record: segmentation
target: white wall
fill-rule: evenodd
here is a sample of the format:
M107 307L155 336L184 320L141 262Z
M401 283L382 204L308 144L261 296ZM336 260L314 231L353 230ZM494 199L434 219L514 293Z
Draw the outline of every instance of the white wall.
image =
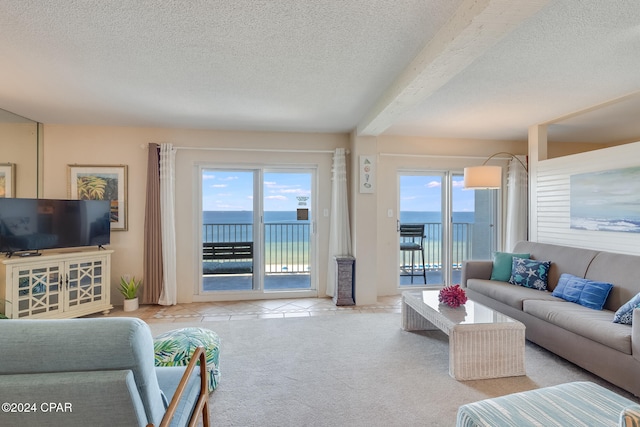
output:
M465 166L480 165L487 157L499 151L504 151L521 154L526 152L526 142L520 142L430 138L395 136L381 136L376 138L370 137L354 137L352 141L353 151L351 161L351 191L354 245L354 255L356 259L356 304L374 304L377 296L398 295L398 238L396 223L399 217L398 208L399 193L398 182L398 172L403 170L422 171L437 171L452 170L462 173ZM371 154L376 158L376 192L372 194L362 194L358 192L358 156L362 154ZM392 217L387 216L390 209L393 213Z
M120 276L126 274L142 277L143 265L143 233L146 187L147 143L169 142L178 147L204 148L213 147L223 148L301 150L333 151L337 147L347 147L348 135L184 130L180 129L80 126L44 125L44 198L68 198L68 164L103 165L128 164L128 231L116 231L112 233L110 249L115 251L112 257L112 303L121 304L122 298L116 288ZM330 207L330 174L331 154L316 154L275 152L179 150L176 157L176 221L178 264L178 302L189 302L193 300L197 278L195 253L197 246L195 221L197 210L197 178L194 173L195 163L250 165L284 165L316 164L318 169L319 212ZM328 228L328 218L320 217L318 227L320 239L319 254L325 253L319 260L320 291L324 293Z
M570 228L570 176L576 174L625 168L629 167L640 166L640 142L539 161L536 180L538 190L536 195L538 210L536 219L537 223L537 236L531 236L531 240L547 243L551 243L593 249L632 254L640 254L640 235L636 233L612 232L579 230Z
M194 173L196 163L223 165L318 165L318 212L330 207L330 154L291 152L297 150L331 151L338 147L350 148L350 201L353 244L356 258L356 301L358 305L375 303L378 296L397 294L397 250L396 217L388 218L387 211L391 208L396 216L398 200L397 173L401 169L424 170L462 170L464 166L480 164L490 155L501 150L523 155L527 150L526 142L454 140L392 136L358 137L341 134L320 134L214 131L155 128L44 125L43 198L68 198L68 164L106 165L125 164L129 166L128 200L128 231L112 232L112 301L119 305L123 299L115 289L120 276L126 274L142 277L144 215L146 188L146 145L150 142L169 142L178 147L261 149L282 150L290 152L181 150L177 154L176 206L179 302L194 301L194 290L197 285L196 259L197 241L194 220L197 210L197 178ZM584 167L599 168L604 165L602 151L597 151L552 159L540 163L542 170L551 175L567 175L568 171L585 171ZM359 194L357 162L360 154L373 155L377 161L376 192L372 194ZM578 241L575 235L554 236L556 229L552 229L558 217L550 220L548 215L556 208L545 206L540 219L543 233L537 237L539 241L560 240L565 244L569 241L585 246L591 237ZM326 283L328 218L318 217L319 255L319 294L323 296ZM618 167L637 158L640 151L636 143L607 149L624 151L611 156L611 164ZM612 242L602 241L602 233L592 243L603 249L614 247L619 251L625 246L630 250L640 236L625 236ZM563 154L575 149L563 144Z
M37 123L0 123L0 163L13 163L15 166L15 188L16 192L13 197L32 198L37 198Z

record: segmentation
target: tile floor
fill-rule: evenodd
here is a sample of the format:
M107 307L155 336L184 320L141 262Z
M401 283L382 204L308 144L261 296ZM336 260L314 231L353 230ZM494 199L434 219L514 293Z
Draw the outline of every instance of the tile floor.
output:
M278 299L223 302L198 302L173 306L143 305L138 310L131 312L124 312L121 306L115 306L107 317L115 317L127 316L141 318L148 323L159 322L177 322L226 321L244 319L278 318L369 313L401 313L401 295L380 297L376 304L352 306L336 306L331 298ZM87 317L100 317L104 315L98 313Z

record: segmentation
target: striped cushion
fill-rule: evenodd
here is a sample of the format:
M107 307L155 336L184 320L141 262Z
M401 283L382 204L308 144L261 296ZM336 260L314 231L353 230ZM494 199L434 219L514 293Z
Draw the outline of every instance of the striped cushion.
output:
M556 426L560 427L571 426L609 426L614 427L618 426L619 419L624 408L635 404L634 402L591 382L573 382L556 386L538 389L485 400L461 406L458 411L457 418L457 427L496 426L516 426L520 427L533 426L549 427Z
M620 415L619 423L619 427L640 427L640 405L636 405L638 404L624 408Z

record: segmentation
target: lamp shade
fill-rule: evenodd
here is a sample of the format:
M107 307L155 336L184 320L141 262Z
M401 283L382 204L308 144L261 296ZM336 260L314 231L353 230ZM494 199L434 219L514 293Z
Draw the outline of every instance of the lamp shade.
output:
M497 189L501 187L502 181L502 167L498 166L492 166L482 165L484 166L464 167L464 188L469 189Z

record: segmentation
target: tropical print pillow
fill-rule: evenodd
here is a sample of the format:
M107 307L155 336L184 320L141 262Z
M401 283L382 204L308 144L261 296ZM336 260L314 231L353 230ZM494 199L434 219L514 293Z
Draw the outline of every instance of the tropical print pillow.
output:
M197 347L201 346L205 348L207 371L209 372L208 385L209 392L211 392L217 387L220 378L219 359L220 339L216 333L205 328L189 327L170 331L154 337L155 366L159 367L166 366L187 366L190 361L191 356Z

